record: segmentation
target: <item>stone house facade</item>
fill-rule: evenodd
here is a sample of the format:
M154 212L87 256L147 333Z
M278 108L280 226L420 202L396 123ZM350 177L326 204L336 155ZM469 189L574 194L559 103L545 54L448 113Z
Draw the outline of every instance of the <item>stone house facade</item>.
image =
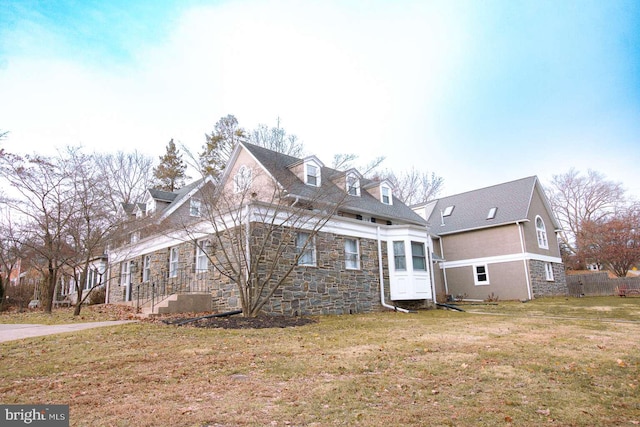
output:
M266 300L260 312L271 315L298 315L362 313L394 308L426 306L433 302L431 243L425 220L396 198L390 183L367 180L356 170L339 171L326 167L315 155L300 159L241 142L235 149L218 183L209 178L197 181L173 193L150 190L144 203L123 208L123 212L133 219L127 238L112 247L109 254L108 302L146 301L152 291L187 292L207 292L211 297L213 312L223 312L241 308L243 283L268 283L259 296ZM220 209L221 199L230 204L227 210ZM243 247L240 252L229 249L236 246ZM237 267L243 269L247 277L241 276ZM245 238L246 246L238 245Z

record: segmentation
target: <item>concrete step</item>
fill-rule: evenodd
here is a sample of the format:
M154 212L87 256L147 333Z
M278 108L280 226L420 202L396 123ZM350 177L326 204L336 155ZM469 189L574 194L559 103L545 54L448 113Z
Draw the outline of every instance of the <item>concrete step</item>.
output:
M141 315L147 317L155 315L196 312L204 312L211 311L212 303L212 298L210 293L191 293L187 294L174 294L155 304L152 310L151 302L141 308Z

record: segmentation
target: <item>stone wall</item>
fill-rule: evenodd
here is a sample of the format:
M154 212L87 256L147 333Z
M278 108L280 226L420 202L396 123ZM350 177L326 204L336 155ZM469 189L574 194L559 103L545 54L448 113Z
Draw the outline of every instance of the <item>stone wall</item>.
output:
M284 278L295 257L295 232L284 231L272 237L274 250L281 243L281 239L290 239L289 245L280 256L272 282L276 283L282 280L282 283L265 305L262 311L268 314L279 315L343 314L369 312L380 309L379 276L377 241L369 239L359 239L360 255L360 269L356 270L347 269L345 263L345 236L321 232L315 237L316 257L316 266L295 266L288 277ZM275 255L267 253L264 257L263 268L269 268ZM259 275L267 273L259 270Z
M358 239L360 252L360 268L356 270L346 269L345 261L345 236L322 232L318 233L315 239L316 255L316 266L295 266L287 277L287 272L291 267L296 255L295 242L296 230L283 228L270 234L269 241L257 262L256 277L259 281L272 274L270 285L281 283L270 298L268 285L261 295L268 299L262 310L266 315L309 315L361 313L384 310L380 302L380 289L377 244L376 239ZM233 280L211 266L206 273L195 274L195 245L192 241L178 244L179 254L179 275L175 278L168 278L170 248L165 248L151 253L151 281L157 284L196 280L207 285L212 295L212 308L215 313L241 309L241 303L238 287ZM394 303L389 297L389 273L387 265L386 242L382 242L383 254L383 274L385 285L385 299L388 304L414 308L424 308L424 301L413 302L405 301ZM120 263L111 267L110 303L125 301L126 286L120 286ZM134 272L131 276L133 303L138 297L138 290L147 289L142 282L144 256L133 258ZM255 222L252 226L252 256L255 257L267 234ZM217 255L221 255L221 248L217 247ZM214 247L212 257L216 255Z
M553 281L546 281L545 262L537 260L529 260L529 268L532 291L534 298L538 297L562 295L568 295L568 290L564 266L564 264L558 263L552 263L554 279Z

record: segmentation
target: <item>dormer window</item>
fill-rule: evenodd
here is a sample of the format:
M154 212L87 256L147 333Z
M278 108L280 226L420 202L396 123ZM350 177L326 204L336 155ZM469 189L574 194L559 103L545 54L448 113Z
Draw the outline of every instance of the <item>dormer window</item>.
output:
M391 189L389 186L383 185L380 187L381 191L381 200L383 204L392 205L392 194Z
M305 163L305 183L314 186L319 187L321 182L320 167L315 164L311 163Z
M348 194L351 195L356 196L360 196L360 181L358 177L358 176L352 173L353 174L348 174L346 178L346 189Z
M240 193L248 190L251 185L252 179L252 173L251 169L243 165L238 170L238 171L234 177L234 193Z

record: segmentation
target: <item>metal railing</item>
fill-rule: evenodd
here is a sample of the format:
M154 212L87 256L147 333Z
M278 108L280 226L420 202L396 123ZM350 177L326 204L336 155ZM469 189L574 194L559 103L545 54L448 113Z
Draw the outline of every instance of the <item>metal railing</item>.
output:
M136 308L138 309L149 304L153 312L156 305L172 295L178 294L201 293L211 293L211 277L209 271L197 271L195 272L191 269L180 269L171 274L167 271L163 271L150 277L148 281L133 285L132 290L134 294L132 299L136 301Z

